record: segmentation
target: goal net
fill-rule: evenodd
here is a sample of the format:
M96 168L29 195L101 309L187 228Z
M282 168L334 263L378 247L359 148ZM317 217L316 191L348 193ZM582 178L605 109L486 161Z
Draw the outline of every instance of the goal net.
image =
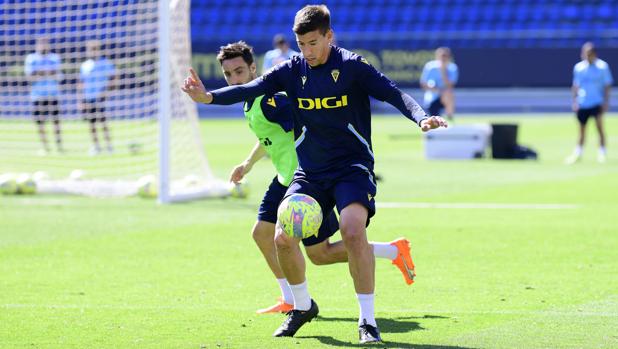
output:
M10 173L34 173L39 192L68 193L96 196L129 196L140 191L158 196L162 203L205 196L224 196L228 193L225 183L215 178L209 166L202 142L195 104L179 90L190 65L191 51L189 32L190 0L67 0L7 0L0 3L0 175Z

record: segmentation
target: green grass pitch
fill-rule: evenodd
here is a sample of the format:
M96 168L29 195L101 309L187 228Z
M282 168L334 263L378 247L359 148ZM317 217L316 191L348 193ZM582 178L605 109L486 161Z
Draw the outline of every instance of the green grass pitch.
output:
M376 316L387 348L618 348L618 114L607 117L609 155L607 164L595 163L597 138L591 126L584 161L570 167L561 163L574 147L576 128L573 116L517 115L459 119L458 123L517 122L520 126L519 142L539 151L540 161L425 161L419 129L403 117L374 117L373 139L377 172L383 179L379 185L377 203L420 203L428 205L414 208L380 208L368 230L370 240L388 241L404 235L410 239L418 276L414 286L406 286L400 273L386 260L376 260ZM308 266L309 289L321 308L320 317L300 330L295 338L272 338L271 334L283 319L282 315L255 315L255 310L272 304L280 291L250 236L260 198L273 175L272 165L263 159L248 177L252 191L248 199L207 200L162 207L147 199L99 199L59 196L0 196L0 348L312 348L360 347L357 343L358 306L347 265ZM215 172L226 179L230 169L247 155L255 141L243 120L203 120L202 125L209 159Z

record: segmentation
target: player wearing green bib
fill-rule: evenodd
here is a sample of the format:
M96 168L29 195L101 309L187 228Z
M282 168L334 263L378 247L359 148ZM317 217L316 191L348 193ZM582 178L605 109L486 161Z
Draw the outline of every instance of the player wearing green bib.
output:
M253 228L252 235L280 286L282 295L278 302L269 308L258 310L258 313L288 312L294 308L293 288L298 285L289 285L278 262L274 239L278 208L298 166L295 142L295 125L297 134L301 127L293 123L291 103L285 94L279 93L271 96L261 96L244 103L244 112L250 128L258 139L247 159L233 169L230 175L230 181L237 183L250 171L256 162L268 154L277 172L263 198L258 213L258 218ZM347 252L341 240L331 243L327 240L338 230L338 221L333 210L324 213L324 220L317 236L313 236L302 240L307 254L312 263L319 265L347 262ZM241 41L221 47L217 57L228 85L240 85L251 81L257 77L252 48ZM402 238L389 243L372 242L375 258L389 258L401 271L407 284L414 283L414 265L410 255L409 242Z

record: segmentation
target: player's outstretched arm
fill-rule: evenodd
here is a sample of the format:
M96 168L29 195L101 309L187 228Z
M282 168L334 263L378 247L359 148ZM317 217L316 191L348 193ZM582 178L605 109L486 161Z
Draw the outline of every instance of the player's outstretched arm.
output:
M194 101L198 103L202 103L209 104L212 102L213 98L212 94L207 90L199 77L195 71L191 67L189 70L190 74L184 81L184 83L181 89L184 92Z
M254 147L249 155L245 161L238 165L234 167L231 173L229 178L230 182L237 183L241 181L247 173L249 173L255 163L266 155L266 151L259 141L257 141Z
M420 123L421 130L424 132L441 127L447 128L449 126L448 125L447 121L443 118L439 116L432 116L430 117L422 120Z

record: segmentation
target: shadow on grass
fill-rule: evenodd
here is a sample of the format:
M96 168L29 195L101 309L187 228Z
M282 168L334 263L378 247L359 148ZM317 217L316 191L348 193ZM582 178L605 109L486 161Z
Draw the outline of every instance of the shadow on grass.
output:
M319 340L321 343L335 347L372 348L390 348L413 349L473 349L466 347L439 345L417 344L397 342L385 340L385 342L381 344L364 345L341 341L329 336L297 336L297 338L311 338ZM411 320L420 319L449 319L449 317L434 315L426 315L422 316L398 317L392 319L378 318L377 321L382 333L405 333L424 329L419 322ZM358 319L354 318L326 317L318 316L318 321L326 321L349 322L356 323Z
M378 318L376 320L382 333L405 333L424 329L419 322L409 320L420 319L449 319L448 317L432 315L426 315L422 316L399 317L393 318ZM358 319L354 318L326 317L318 316L318 321L326 321L349 322L357 323Z
M316 339L323 344L330 345L334 347L368 348L375 348L373 349L382 348L405 349L473 349L473 348L457 346L437 345L421 344L417 344L397 342L385 340L383 343L377 344L366 345L347 342L341 341L329 336L299 336L295 338L307 338Z

